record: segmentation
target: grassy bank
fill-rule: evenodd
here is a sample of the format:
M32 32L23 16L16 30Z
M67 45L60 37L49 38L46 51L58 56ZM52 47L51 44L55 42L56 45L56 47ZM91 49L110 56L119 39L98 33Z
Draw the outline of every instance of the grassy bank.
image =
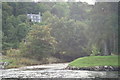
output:
M39 65L43 64L54 63L63 62L63 61L53 57L45 58L42 60L38 61L34 59L27 58L19 56L14 57L6 56L2 56L2 60L0 60L0 62L6 62L9 64L4 66L4 67L8 69L9 68L15 68L27 66Z
M40 62L35 60L22 57L12 57L4 56L3 56L1 61L0 59L0 62L7 62L9 64L4 66L6 68L14 68L21 67L25 66L32 65L40 64Z
M91 56L79 58L73 61L69 64L69 66L80 67L88 67L101 66L118 66L119 65L120 67L120 64L118 64L118 56L114 55L115 56Z
M22 54L19 49L10 49L5 51L6 55L2 55L2 59L0 59L0 62L2 62L6 63L4 62L9 63L5 65L4 68L16 68L26 66L38 65L43 64L53 63L64 62L64 61L59 59L52 56L46 57L39 60L35 58L31 58L26 56L27 57L23 56L23 52Z

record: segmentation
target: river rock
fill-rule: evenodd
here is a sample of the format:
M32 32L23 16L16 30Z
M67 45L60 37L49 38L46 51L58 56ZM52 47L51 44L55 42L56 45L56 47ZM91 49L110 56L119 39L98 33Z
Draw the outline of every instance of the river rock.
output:
M73 70L84 70L97 71L118 71L120 68L120 67L107 66L101 66L89 67L83 67L79 68L74 66L68 66L64 69Z

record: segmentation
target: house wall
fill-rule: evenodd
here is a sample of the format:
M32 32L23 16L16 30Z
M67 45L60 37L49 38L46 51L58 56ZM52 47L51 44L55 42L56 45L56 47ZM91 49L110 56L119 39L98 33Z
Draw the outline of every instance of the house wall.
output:
M40 14L41 13L37 14L27 14L27 16L30 20L31 19L32 22L41 22L42 20Z

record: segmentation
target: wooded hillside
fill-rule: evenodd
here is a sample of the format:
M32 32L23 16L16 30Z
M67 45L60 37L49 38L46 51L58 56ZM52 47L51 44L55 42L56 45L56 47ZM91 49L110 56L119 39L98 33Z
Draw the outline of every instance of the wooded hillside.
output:
M113 2L111 3L107 2L101 3L97 3L94 5L89 5L86 3L73 3L75 2L67 3L52 3L46 2L48 3L40 2L42 3L24 2L5 2L3 3L2 4L2 30L3 36L2 34L3 55L17 55L28 58L38 60L49 59L47 58L52 57L66 61L70 61L79 57L87 56L91 55L95 56L100 55L105 55L105 56L113 54L118 54L118 3ZM39 14L37 13L41 12L42 20L42 22L38 23L36 23L32 22L27 19L27 15L28 13ZM18 52L12 50L19 50L18 54L15 54Z

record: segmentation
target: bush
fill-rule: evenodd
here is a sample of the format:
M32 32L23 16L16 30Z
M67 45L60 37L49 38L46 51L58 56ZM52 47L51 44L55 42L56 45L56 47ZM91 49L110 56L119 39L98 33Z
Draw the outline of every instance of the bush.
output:
M34 65L41 64L40 62L32 59L21 57L14 57L4 56L2 61L4 62L8 62L8 65L4 67L7 68L15 68L19 67L26 66Z
M6 50L6 56L11 57L17 57L21 55L20 52L20 50L16 49L8 49L10 50Z
M99 49L98 49L96 45L92 45L92 51L91 56L95 56L100 55Z
M33 59L42 60L42 58L45 58L49 56L53 53L54 53L55 49L55 44L58 42L56 42L54 37L52 37L50 33L51 29L49 26L43 26L35 25L31 27L33 29L31 29L26 37L26 41L21 43L21 48L20 48L22 52L22 53L24 56L25 57L31 58Z

